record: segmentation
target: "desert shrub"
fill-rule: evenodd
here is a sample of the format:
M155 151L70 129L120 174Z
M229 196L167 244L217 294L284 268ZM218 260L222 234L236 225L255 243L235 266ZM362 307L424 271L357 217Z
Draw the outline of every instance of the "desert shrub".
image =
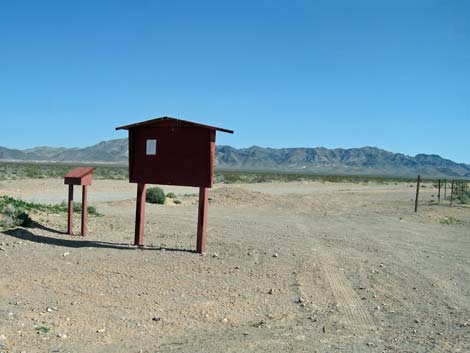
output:
M364 183L373 183L384 184L402 182L415 182L416 179L391 177L370 176L348 175L334 175L316 174L305 172L276 172L264 171L266 172L248 171L222 170L216 170L215 175L215 179L216 183L223 183L227 184L240 183L280 182L307 181L333 182ZM416 183L415 185L410 185L410 187L416 187Z
M165 202L166 197L164 192L162 188L158 187L152 187L147 190L146 197L146 202L156 204L164 204Z
M76 166L74 163L66 163L62 164L58 163L43 163L21 162L4 162L0 161L0 180L11 180L29 178L39 179L48 178L63 178L64 174ZM128 170L127 166L119 165L97 165L92 177L95 179L117 179L122 180L128 178Z
M32 225L32 221L30 217L23 209L15 207L14 205L8 204L1 208L0 212L3 216L0 222L0 226L7 228L11 228L16 226L20 226L29 227Z
M20 199L16 199L12 197L6 196L0 196L0 210L8 205L11 205L17 208L27 211L42 211L52 213L58 213L67 209L61 205L49 205L36 203L32 202L28 202Z
M91 215L101 216L101 214L99 214L94 206L87 206L87 213ZM81 213L82 209L82 203L78 202L74 202L73 207L73 211ZM67 206L64 201L64 203L63 203L65 210L67 210Z
M7 228L18 226L28 227L32 225L32 221L28 213L29 212L44 212L56 214L67 211L67 206L64 201L62 204L49 205L31 202L26 201L7 196L0 196L0 226ZM89 214L96 216L101 216L93 206L89 206L87 209ZM80 203L74 204L74 212L80 212L82 207Z
M176 204L181 204L181 201L177 199L175 199L174 202Z
M67 205L64 200L61 204L44 204L26 201L7 196L0 196L0 212L2 208L8 206L6 205L11 205L17 208L27 211L39 211L56 214L67 211ZM87 208L88 213L99 216L100 215L97 211L95 207L89 205ZM74 212L81 212L81 203L74 203Z
M40 326L35 328L37 332L44 333L48 333L50 330L50 328L46 326Z
M470 195L469 193L465 193L463 194L459 196L458 195L458 200L459 200L461 204L470 204Z
M415 187L415 179L390 177L370 176L340 175L332 175L316 174L305 172L299 172L253 171L215 170L215 182L228 184L239 183L272 182L272 181L283 182L311 180L311 181L336 182L366 183L371 182L383 184L397 181L401 182L414 183L409 187ZM58 178L62 179L64 174L76 166L74 163L45 163L21 162L4 162L0 161L0 180L12 180L28 178ZM128 179L128 167L124 165L95 164L96 169L93 174L93 179L108 179L121 180Z
M20 211L16 217L18 225L25 227L31 227L32 223L32 219L30 217L26 212L22 211Z
M171 192L169 193L167 193L166 196L167 198L176 199L177 199L177 195L175 193Z
M81 212L82 208L82 204L78 202L74 202L73 205L73 212Z
M97 215L99 214L94 206L88 206L87 209L88 214L92 214Z
M451 216L447 216L443 218L440 221L441 224L451 225L452 224L457 224L461 225L466 223L466 222L460 219Z

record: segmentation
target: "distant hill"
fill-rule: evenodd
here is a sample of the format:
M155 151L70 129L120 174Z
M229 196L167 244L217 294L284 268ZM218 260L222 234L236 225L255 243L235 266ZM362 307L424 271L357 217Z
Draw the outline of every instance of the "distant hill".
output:
M127 139L116 139L114 140L104 141L92 146L84 148L44 147L39 147L23 150L8 149L4 147L0 147L0 160L26 161L49 162L93 162L97 163L101 162L110 163L127 163L128 157L128 148Z
M307 148L284 148L280 149L264 148L255 146L243 149L236 149L229 146L218 146L217 151L217 161L219 168L230 169L245 169L274 170L278 169L301 172L356 175L397 176L415 176L419 174L426 176L442 176L460 178L470 178L470 165L456 163L436 155L419 154L414 157L402 154L389 152L375 147L367 147L347 149Z
M415 176L419 174L430 177L437 177L470 178L470 165L457 163L436 155L419 154L414 157L390 152L374 147L367 147L347 149L307 148L284 148L278 149L253 146L248 148L238 149L228 146L217 146L216 153L216 165L219 169L232 170L273 171L331 174L390 176ZM17 150L0 147L0 160L9 161L67 162L109 163L122 164L127 163L128 157L127 139L118 139L102 142L86 148L40 147L24 150Z

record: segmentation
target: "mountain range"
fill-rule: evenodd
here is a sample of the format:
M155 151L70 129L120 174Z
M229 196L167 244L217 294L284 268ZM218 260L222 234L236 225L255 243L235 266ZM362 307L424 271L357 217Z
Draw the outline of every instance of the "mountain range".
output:
M308 148L283 148L277 149L254 146L240 149L222 145L216 147L216 168L226 170L267 171L298 172L326 174L390 176L410 177L419 174L429 177L439 177L470 178L470 165L451 161L437 155L419 154L413 157L403 154L390 152L374 147L366 147L346 149ZM0 147L0 160L9 161L95 163L126 164L128 159L128 150L127 139L117 139L102 142L86 148L38 147L22 150Z

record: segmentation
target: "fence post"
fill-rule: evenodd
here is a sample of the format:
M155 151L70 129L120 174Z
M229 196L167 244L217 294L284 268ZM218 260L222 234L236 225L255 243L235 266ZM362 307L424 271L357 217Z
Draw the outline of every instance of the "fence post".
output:
M454 185L454 179L451 184L451 188L450 205L451 206L453 205L453 201Z
M417 212L418 208L419 191L420 187L421 179L420 175L418 175L417 180L416 194L415 203L415 212Z
M441 192L441 179L439 179L438 182L438 204L440 204Z
M446 200L447 186L447 181L445 178L444 183L444 200Z

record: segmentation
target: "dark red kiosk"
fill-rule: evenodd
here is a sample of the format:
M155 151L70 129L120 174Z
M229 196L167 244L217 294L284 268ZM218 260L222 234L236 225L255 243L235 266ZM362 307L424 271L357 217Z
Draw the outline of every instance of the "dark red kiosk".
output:
M64 177L64 184L69 185L68 200L68 220L67 233L71 235L73 234L73 191L74 185L82 185L82 202L81 225L81 235L84 236L86 235L86 228L87 206L87 186L91 185L92 181L92 173L95 168L91 167L77 167L67 173Z
M199 207L198 211L197 252L204 253L206 249L206 235L208 196L208 188L212 188L214 171L215 147L216 131L220 131L233 134L233 131L217 127L205 125L169 117L162 117L155 119L119 127L115 130L129 130L129 181L137 184L137 194L135 239L134 244L140 246L144 245L144 219L146 184L155 184L199 187Z

